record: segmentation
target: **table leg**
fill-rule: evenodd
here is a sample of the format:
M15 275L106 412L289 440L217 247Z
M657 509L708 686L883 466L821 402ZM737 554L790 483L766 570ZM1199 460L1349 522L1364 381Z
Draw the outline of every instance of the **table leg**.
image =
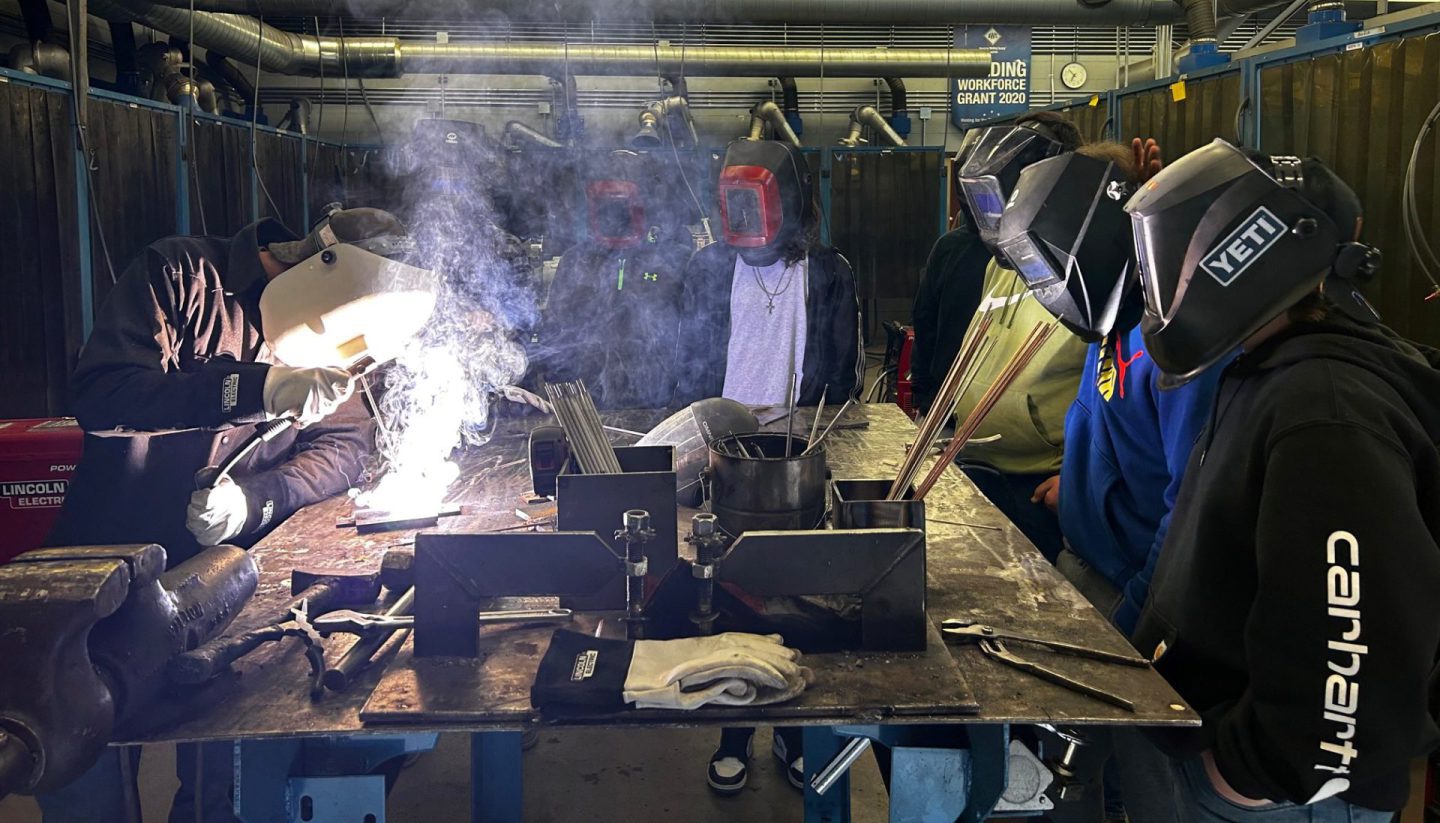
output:
M1009 725L974 725L967 728L970 746L970 787L967 804L960 818L960 823L977 823L988 818L1007 786L1009 766Z
M471 737L472 823L522 823L523 780L522 775L522 732L474 732Z
M805 768L804 823L850 823L850 780L848 772L840 777L824 795L818 795L810 785L814 775L833 759L849 739L837 736L832 728L827 726L805 726L803 730L803 748Z

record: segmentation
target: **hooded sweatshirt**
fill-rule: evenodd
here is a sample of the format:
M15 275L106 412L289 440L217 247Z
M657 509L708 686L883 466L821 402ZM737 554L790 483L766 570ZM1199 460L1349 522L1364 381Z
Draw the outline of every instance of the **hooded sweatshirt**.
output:
M1204 717L1203 728L1173 734L1160 742L1175 754L1212 750L1220 773L1241 795L1306 804L1335 796L1362 807L1396 811L1407 801L1409 763L1440 741L1431 700L1440 636L1440 357L1399 339L1386 329L1333 320L1292 327L1231 364L1222 379L1212 420L1191 457L1145 610L1135 634L1135 647L1158 656L1157 669Z
M1079 392L1066 417L1064 462L1059 499L1060 528L1070 548L1124 594L1112 620L1127 634L1135 629L1169 525L1191 450L1208 419L1222 368L1216 365L1182 386L1161 389L1162 374L1147 355L1139 323L1127 330L1118 330L1089 348Z
M976 441L999 435L998 441L968 444L961 453L966 460L985 462L1005 474L1054 474L1061 467L1066 412L1076 396L1087 347L1084 341L1060 326L1000 398L975 435ZM971 323L972 327L989 315L992 320L985 337L993 341L988 355L969 365L975 377L959 400L955 419L963 422L1024 343L1034 326L1054 324L1054 317L1035 298L1018 274L992 260L987 269L980 304Z

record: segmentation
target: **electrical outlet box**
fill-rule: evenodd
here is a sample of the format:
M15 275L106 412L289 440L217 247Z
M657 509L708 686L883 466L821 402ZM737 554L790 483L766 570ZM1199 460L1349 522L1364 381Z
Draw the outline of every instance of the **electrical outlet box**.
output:
M541 115L550 115L552 107L550 102L547 101L537 102L537 112Z
M928 106L923 106L919 108L918 119L924 121L932 118L932 108Z
M449 44L449 38L448 31L437 31L435 36L436 44Z

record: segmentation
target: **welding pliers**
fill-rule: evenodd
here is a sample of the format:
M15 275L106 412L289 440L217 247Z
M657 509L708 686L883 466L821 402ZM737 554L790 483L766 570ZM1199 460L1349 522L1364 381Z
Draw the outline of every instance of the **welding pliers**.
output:
M1005 645L1006 641L1041 646L1057 653L1128 666L1147 667L1151 661L1139 656L1110 652L1064 642L1031 637L960 619L949 619L942 623L942 632L947 639L976 643L983 654L996 661L1050 682L1132 712L1136 710L1133 701L1051 668L1014 654Z

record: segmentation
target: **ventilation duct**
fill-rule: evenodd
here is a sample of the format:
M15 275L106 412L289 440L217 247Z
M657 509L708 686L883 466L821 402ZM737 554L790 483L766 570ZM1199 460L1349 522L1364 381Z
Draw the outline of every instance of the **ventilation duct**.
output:
M908 138L911 130L906 89L903 79L899 77L887 77L883 78L889 89L891 97L891 114L888 122L897 134L903 138Z
M522 143L540 147L552 149L564 148L564 144L546 135L521 121L512 120L506 123L502 133L503 141L507 148L518 150Z
M776 78L781 90L783 116L796 136L803 135L803 120L799 112L798 89L795 78L787 76L781 76Z
M5 64L7 68L26 73L67 81L71 78L69 54L65 49L57 45L41 42L17 44L10 50Z
M890 144L896 146L907 146L906 140L894 130L874 106L863 105L856 108L851 114L849 135L840 139L839 144L849 147L856 147L862 142L860 134L867 125L873 132L881 136Z
M754 140L762 139L765 125L770 125L774 139L782 140L798 147L802 145L797 135L790 127L781 108L772 101L767 100L755 105L751 111L751 123L748 138Z
M604 13L599 15L592 0L561 0L539 4L530 0L486 0L475 3L471 11L498 13L511 20L589 23L598 19L618 21L716 23L782 23L916 25L989 24L995 23L1120 25L1168 23L1179 18L1179 8L1170 0L985 0L771 0L644 0L606 5ZM456 5L448 0L287 0L281 13L293 16L397 17L446 19L455 15ZM197 11L254 14L255 0L194 0ZM165 5L188 9L190 0L161 0Z
M407 73L515 74L553 76L566 73L586 76L688 75L769 77L774 75L813 76L847 77L888 76L927 77L979 77L989 75L990 56L987 51L938 48L878 49L874 48L806 47L677 46L665 43L642 45L607 45L584 43L436 43L387 37L320 37L286 32L245 15L196 13L193 20L195 45L217 50L245 64L259 64L263 70L282 74L312 76L397 77ZM93 12L107 19L136 22L169 34L189 37L191 12L145 0L93 0Z

